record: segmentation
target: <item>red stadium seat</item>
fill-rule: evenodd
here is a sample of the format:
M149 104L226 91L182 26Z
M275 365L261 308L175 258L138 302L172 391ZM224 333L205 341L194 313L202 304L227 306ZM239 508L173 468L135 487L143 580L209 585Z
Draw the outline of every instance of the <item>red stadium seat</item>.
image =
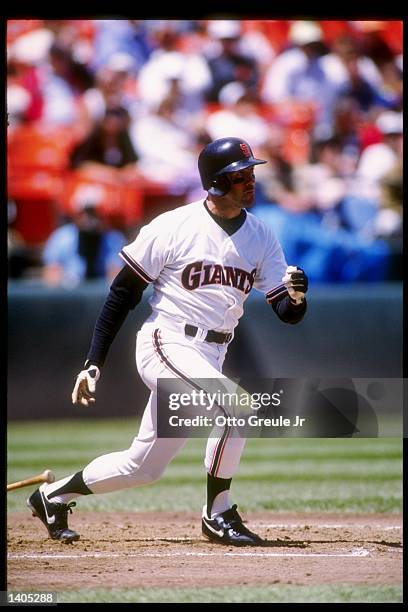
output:
M10 45L21 36L30 32L34 31L43 27L43 20L33 19L9 19L7 22L7 45Z
M293 164L299 164L304 163L308 160L310 149L310 135L315 121L316 105L312 102L304 102L290 99L275 105L271 105L268 115L269 120L277 123L285 130L285 138L283 148L283 154L288 163Z
M77 135L76 130L71 127L58 127L35 123L26 125L18 126L10 133L8 140L8 159L10 168L28 168L43 169L47 171L61 171L68 167L70 153L77 140Z
M68 166L70 153L77 140L77 132L75 128L47 126L38 123L16 126L8 136L7 148L8 152L7 165L7 196L16 202L18 211L16 226L28 244L42 243L56 226L58 209L56 203L64 187L64 175Z
M309 130L312 128L314 123L316 110L316 103L307 101L306 102L292 99L289 99L272 106L273 114L275 120L282 125L292 129L295 128L301 128Z
M288 33L290 26L290 20L281 20L266 20L262 23L264 24L263 31L266 35L270 41L276 53L280 53L287 47L288 43Z
M59 193L62 188L62 176L68 167L70 153L78 138L76 130L71 127L55 127L35 123L15 127L8 138L7 146L8 152L8 195L13 198L26 197L24 198L44 199L58 197Z
M142 204L142 192L137 185L125 183L122 179L120 170L109 168L92 169L81 169L70 171L65 173L63 190L60 195L59 202L61 209L68 214L73 214L87 199L91 202L96 202L105 216L109 217L122 218L126 225L141 221L143 213Z

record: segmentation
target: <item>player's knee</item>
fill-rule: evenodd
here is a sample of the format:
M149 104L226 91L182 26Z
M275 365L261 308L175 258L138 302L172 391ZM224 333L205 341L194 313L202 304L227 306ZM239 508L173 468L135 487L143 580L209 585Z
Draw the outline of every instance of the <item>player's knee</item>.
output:
M149 484L154 482L160 479L164 471L164 469L153 466L145 466L141 465L137 471L137 477L138 481L142 484Z
M153 482L159 480L163 473L165 468L159 465L153 465L147 460L137 463L129 459L126 468L129 474L133 475L138 484L148 484Z

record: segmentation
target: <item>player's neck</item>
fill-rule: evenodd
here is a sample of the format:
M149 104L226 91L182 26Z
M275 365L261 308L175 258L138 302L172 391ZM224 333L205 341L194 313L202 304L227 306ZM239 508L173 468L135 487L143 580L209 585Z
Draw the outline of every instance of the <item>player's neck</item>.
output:
M229 203L225 202L221 203L220 199L216 202L215 202L208 198L206 200L206 204L211 213L216 216L226 219L232 219L239 216L241 213L242 207Z

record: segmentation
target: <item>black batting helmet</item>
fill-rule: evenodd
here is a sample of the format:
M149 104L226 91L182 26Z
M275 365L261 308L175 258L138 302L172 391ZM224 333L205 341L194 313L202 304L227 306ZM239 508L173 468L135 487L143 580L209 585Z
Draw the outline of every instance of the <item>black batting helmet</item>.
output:
M241 139L234 137L228 137L215 140L207 145L201 152L198 159L198 167L203 187L210 194L216 196L222 196L229 192L230 187L230 183L225 174L242 170L251 166L267 163L265 160L259 160L254 158L251 148L248 143Z

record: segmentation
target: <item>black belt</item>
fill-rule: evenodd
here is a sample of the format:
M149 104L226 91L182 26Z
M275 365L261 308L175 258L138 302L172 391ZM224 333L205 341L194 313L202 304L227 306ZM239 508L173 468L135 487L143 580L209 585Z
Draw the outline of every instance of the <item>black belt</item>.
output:
M220 344L223 344L230 341L232 338L232 333L226 333L218 332L213 330L209 330L206 335L204 340L207 342L212 342ZM186 323L185 327L185 331L186 335L194 337L196 336L198 329L197 327Z

